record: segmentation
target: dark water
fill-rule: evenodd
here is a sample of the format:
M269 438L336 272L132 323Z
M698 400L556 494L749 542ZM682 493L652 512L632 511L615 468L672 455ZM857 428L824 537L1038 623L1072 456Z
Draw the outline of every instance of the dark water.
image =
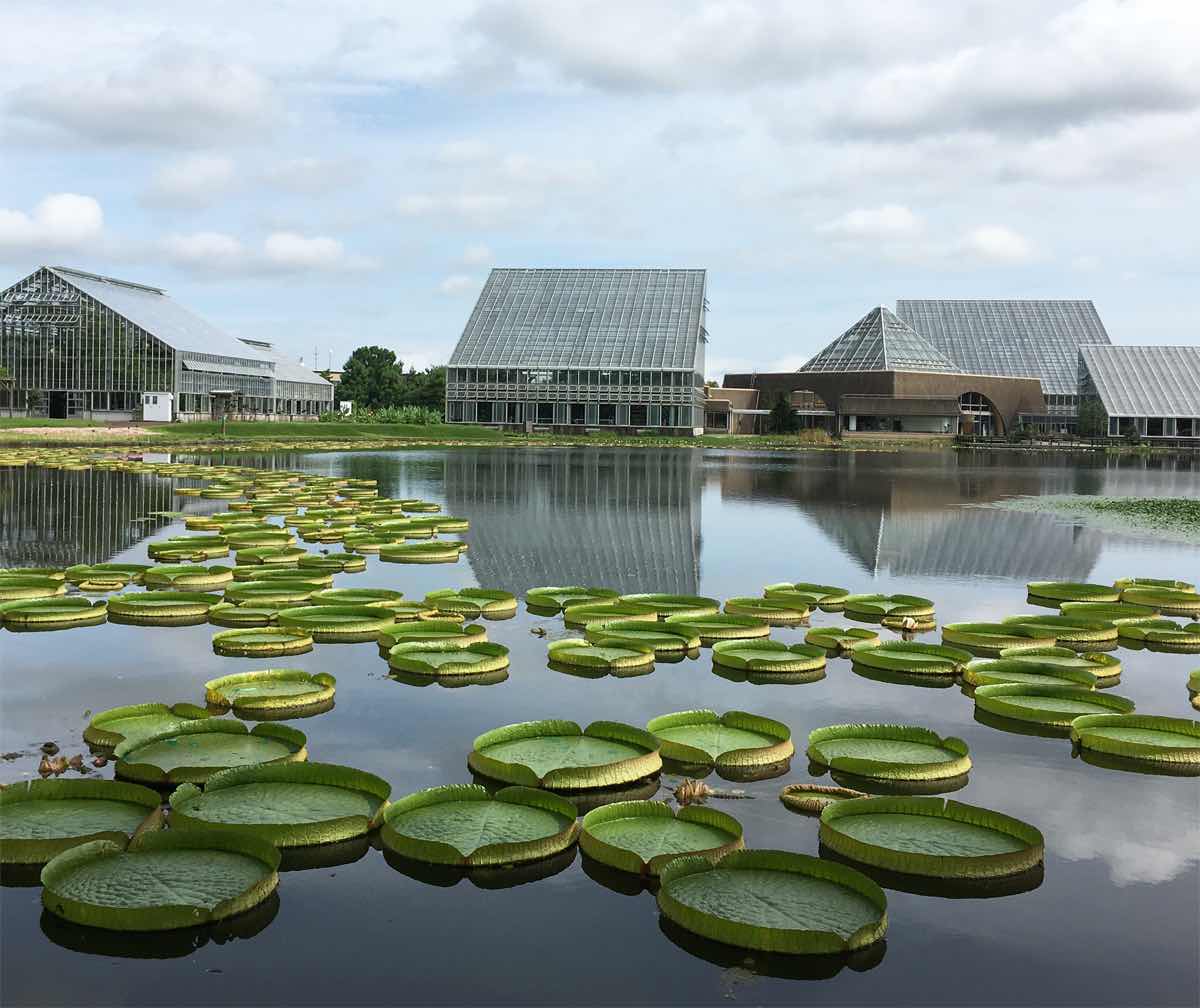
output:
M500 685L420 688L391 680L374 644L320 645L308 655L271 662L216 657L209 646L213 627L153 628L114 625L39 634L0 633L0 750L30 753L0 765L5 782L34 773L36 744L55 738L68 753L80 750L86 711L142 701L199 701L206 678L275 663L333 672L339 681L335 710L294 724L308 733L311 758L361 767L393 782L393 794L470 779L464 761L474 735L500 724L537 718L616 719L641 725L653 715L693 707L756 710L789 723L800 748L814 726L854 720L918 723L967 739L976 765L958 798L1031 821L1047 836L1044 877L1025 891L979 899L890 889L887 946L864 961L791 961L755 956L690 939L661 922L651 893L635 892L573 860L539 867L540 877L423 878L367 848L342 852L348 863L283 873L277 900L226 930L136 940L67 926L42 913L38 887L3 888L1 1001L16 1004L725 1003L1195 1005L1200 998L1200 786L1196 780L1105 770L1072 758L1068 742L1013 734L981 725L960 689L925 689L868 681L837 658L822 682L792 686L740 684L714 674L709 652L638 678L579 679L545 667L545 643L529 627L561 625L523 613L488 626L489 636L513 649L511 675ZM338 576L337 585L398 587L413 599L434 588L478 584L520 592L540 584L592 584L719 596L757 594L767 582L802 580L931 596L943 622L1028 612L1023 583L1043 578L1106 582L1130 574L1200 580L1200 549L1069 525L1049 516L970 507L1012 495L1063 493L1197 495L1200 476L1188 462L944 455L777 455L690 451L503 450L285 456L227 461L377 479L383 496L424 496L471 520L470 551L457 565L409 566L370 560L367 573ZM128 474L0 471L0 566L144 559L147 535L175 534L181 523L135 521L154 509L220 510L222 503L172 496L167 481ZM811 780L802 757L784 778L746 785L754 800L721 803L745 825L747 845L817 852L816 820L790 814L775 798L783 782ZM1193 717L1184 682L1200 658L1121 650L1125 671L1116 692L1136 700L1139 711ZM804 630L775 630L779 639L798 640ZM841 616L817 614L814 624L846 622Z

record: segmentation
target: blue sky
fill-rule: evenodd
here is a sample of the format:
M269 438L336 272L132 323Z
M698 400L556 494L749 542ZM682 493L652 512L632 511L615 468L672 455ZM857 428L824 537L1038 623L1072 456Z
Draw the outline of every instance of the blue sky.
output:
M162 286L194 310L237 335L269 339L293 355L341 362L360 343L384 344L418 367L447 358L490 266L707 266L709 273L710 371L796 367L873 306L903 297L1092 297L1117 342L1194 343L1200 160L1200 5L1184 2L857 2L535 0L507 3L239 3L73 3L0 7L0 287L47 262Z

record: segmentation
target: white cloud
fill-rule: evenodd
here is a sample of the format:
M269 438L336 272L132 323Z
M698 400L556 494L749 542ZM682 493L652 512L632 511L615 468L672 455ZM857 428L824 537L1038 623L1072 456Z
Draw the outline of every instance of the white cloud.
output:
M230 157L208 154L198 154L180 158L165 165L156 172L145 195L146 202L156 205L178 207L202 207L211 204L234 185L236 170L234 161Z
M965 235L961 243L962 250L980 261L1001 264L1022 264L1034 259L1036 255L1034 247L1028 239L1010 228L1000 225L988 225L974 228Z
M456 194L441 194L419 193L402 196L396 201L396 209L403 217L453 217L475 223L490 223L511 213L520 205L517 199L509 194L465 192Z
M895 204L886 204L876 208L857 208L818 226L816 230L820 233L841 239L859 240L908 236L918 233L922 228L922 223L909 207Z
M308 237L292 232L278 232L268 236L264 242L263 250L267 261L284 268L317 269L342 268L346 260L346 254L341 242L329 237Z
M231 235L215 232L197 232L193 234L168 236L162 243L163 251L171 262L179 266L214 272L238 268L243 264L246 254L242 243Z
M340 241L326 236L306 236L295 232L281 231L268 235L257 248L249 247L235 236L218 232L200 232L170 236L161 243L162 252L176 266L196 272L217 274L238 271L253 273L325 273L375 269L378 264L369 258L348 253Z
M480 243L468 246L463 253L460 261L467 266L480 266L489 264L494 258L493 252L488 245Z
M358 167L348 159L329 159L306 156L284 160L265 169L262 175L263 180L272 186L303 194L313 195L335 191L347 185L360 175Z
M70 193L49 194L41 200L28 212L12 209L0 208L0 248L20 254L48 251L79 251L97 241L103 233L104 219L100 203L94 197Z
M442 279L438 285L438 292L449 295L462 295L469 292L478 291L481 287L481 283L474 277L464 274L452 274Z

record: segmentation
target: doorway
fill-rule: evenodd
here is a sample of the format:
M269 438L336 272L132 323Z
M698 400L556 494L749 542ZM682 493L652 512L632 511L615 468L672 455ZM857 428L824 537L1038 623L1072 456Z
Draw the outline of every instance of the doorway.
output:
M68 415L67 410L67 393L64 391L47 393L47 417L53 419L66 419Z

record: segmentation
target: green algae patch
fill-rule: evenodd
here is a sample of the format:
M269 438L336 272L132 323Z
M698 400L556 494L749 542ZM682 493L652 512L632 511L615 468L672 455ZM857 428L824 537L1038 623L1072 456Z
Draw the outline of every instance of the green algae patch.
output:
M880 724L845 724L818 728L809 733L807 755L815 764L858 777L889 781L932 781L958 777L968 772L972 766L965 741L952 736L942 737L930 730L919 726Z
M702 857L677 858L663 868L657 901L664 916L686 930L709 939L744 948L794 954L837 954L867 947L882 938L887 928L886 897L878 885L854 869L818 858L777 850L744 850L732 852L714 864Z
M161 797L157 792L139 785L107 780L54 779L16 782L0 790L0 864L43 864L64 850L95 840L109 840L123 845L149 815L160 807Z
M878 647L882 642L878 632L858 627L835 627L821 627L810 629L805 636L805 643L823 648L829 657L841 656L857 647Z
M307 632L298 628L269 626L260 628L226 630L214 635L212 642L214 652L220 655L238 657L273 657L294 655L309 652L313 647L313 637Z
M589 857L618 870L646 876L658 875L663 867L672 860L681 856L699 856L713 861L742 846L742 826L735 818L717 810L698 805L689 805L675 811L667 803L655 801L626 801L605 805L588 812L582 819L579 846Z
M159 786L183 783L202 783L221 770L252 764L307 760L306 737L301 731L282 725L260 724L248 731L243 722L227 719L212 718L187 722L175 729L155 735L130 737L115 748L117 775L123 779Z
M1119 757L1133 761L1155 764L1163 764L1200 772L1200 722L1179 718L1132 714L1095 714L1076 718L1071 725L1071 740L1083 750Z
M395 645L388 651L388 664L393 671L429 677L446 677L475 676L507 670L509 663L509 649L501 644L477 640L464 644L457 640L403 642Z
M529 787L543 787L567 790L599 789L628 784L659 772L662 766L658 740L650 733L629 725L607 721L597 721L582 729L575 722L563 720L544 720L508 725L485 733L476 738L468 760L470 769L488 778Z
M315 708L327 708L335 695L336 679L327 673L310 673L301 669L265 669L227 675L205 682L205 698L207 703L222 710L232 709L236 716L253 718L258 715L300 715Z
M641 645L651 647L658 658L664 655L676 655L697 649L701 646L700 637L682 629L648 621L628 620L618 620L613 622L588 623L585 627L585 638L593 643L603 640L618 642L622 645Z
M850 655L855 671L863 669L886 673L891 672L930 678L934 677L954 679L972 658L970 653L959 648L898 640L875 646L855 646Z
M976 710L1014 721L1028 722L1061 730L1064 735L1074 719L1084 715L1096 714L1129 713L1134 709L1134 702L1123 697L1081 688L1016 684L978 686L974 695Z
M174 730L190 721L211 717L211 712L202 707L187 703L169 705L158 703L144 703L113 708L94 715L83 732L84 741L95 748L113 748L126 739L138 736L155 735Z
M565 665L596 669L614 670L640 668L653 665L655 657L654 648L645 644L625 643L617 639L602 637L596 642L572 638L549 642L547 650L550 661Z
M820 842L839 855L869 866L908 874L942 878L992 878L1027 871L1044 860L1044 838L1038 829L1017 819L986 809L936 797L909 796L905 797L877 797L834 803L821 813Z
M380 840L386 850L405 858L441 865L492 866L537 861L571 848L578 834L575 805L560 796L528 787L505 787L492 794L480 785L452 785L428 789L397 800L384 811Z
M43 904L50 913L77 924L123 931L160 931L206 924L239 914L266 900L277 889L279 853L273 846L249 834L203 830L171 830L141 834L126 845L100 839L65 851L49 862L42 871Z
M293 762L245 766L222 771L210 777L202 790L194 784L182 784L170 797L172 829L245 830L281 849L339 842L362 836L379 825L392 787L377 776L349 767L321 763Z
M715 664L738 670L784 673L797 672L813 672L825 669L827 658L824 648L808 644L787 644L767 638L748 640L717 641L713 646L713 660Z
M662 755L679 763L714 766L718 768L748 768L774 765L789 759L794 752L790 729L782 723L753 713L733 711L720 715L710 710L692 710L663 715L650 720L646 729L660 743Z

